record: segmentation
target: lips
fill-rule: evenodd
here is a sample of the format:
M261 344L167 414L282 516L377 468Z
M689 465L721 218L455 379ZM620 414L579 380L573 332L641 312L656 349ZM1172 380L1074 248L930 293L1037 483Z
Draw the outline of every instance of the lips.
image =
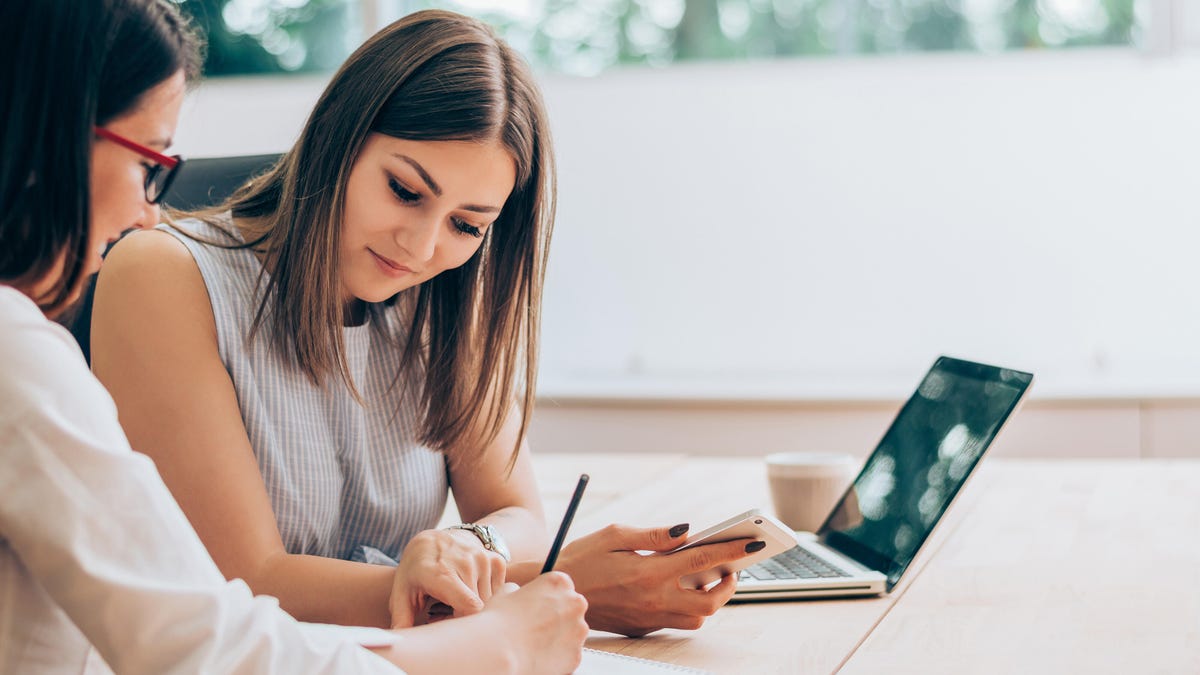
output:
M378 265L384 272L394 276L409 274L413 273L412 269L383 256L368 248L368 252L372 255Z

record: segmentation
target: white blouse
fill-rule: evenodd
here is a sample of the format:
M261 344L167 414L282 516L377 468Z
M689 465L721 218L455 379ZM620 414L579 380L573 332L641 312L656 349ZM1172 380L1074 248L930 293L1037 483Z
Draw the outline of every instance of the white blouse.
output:
M241 580L226 582L147 457L132 451L119 425L114 402L91 373L68 331L47 320L28 296L0 284L0 673L73 674L92 671L160 675L175 673L399 673L399 669L359 645L383 646L395 640L390 632L304 625L282 611L273 597L255 597Z

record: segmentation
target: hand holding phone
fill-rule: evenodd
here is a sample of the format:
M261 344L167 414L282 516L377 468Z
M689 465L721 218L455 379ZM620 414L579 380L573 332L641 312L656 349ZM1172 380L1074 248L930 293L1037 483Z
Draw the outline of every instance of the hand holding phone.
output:
M705 571L683 577L679 581L684 587L703 588L725 576L790 549L798 544L795 532L773 517L762 513L757 509L752 509L690 536L685 543L667 554L671 554L699 546L741 539L764 541L766 545L762 550L730 563L726 563Z

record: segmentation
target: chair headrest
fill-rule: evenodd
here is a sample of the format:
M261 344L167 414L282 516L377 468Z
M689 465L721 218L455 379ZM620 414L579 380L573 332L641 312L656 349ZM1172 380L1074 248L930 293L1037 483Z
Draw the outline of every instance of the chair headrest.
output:
M166 205L176 209L187 210L209 207L222 202L249 179L271 167L281 157L280 153L257 155L188 159L180 170L164 199Z

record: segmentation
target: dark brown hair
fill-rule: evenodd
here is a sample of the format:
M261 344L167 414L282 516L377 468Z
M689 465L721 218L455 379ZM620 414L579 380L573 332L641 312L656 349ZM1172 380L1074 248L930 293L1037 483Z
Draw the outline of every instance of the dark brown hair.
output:
M516 163L516 183L496 222L489 228L479 251L466 263L367 311L397 311L410 323L399 376L419 376L421 442L454 458L494 441L508 413L519 400L523 419L513 457L524 437L533 407L542 288L555 205L555 179L550 136L541 94L527 65L485 23L451 12L431 10L414 13L383 29L358 49L337 72L315 106L296 145L270 171L246 185L223 206L198 215L208 218L225 209L262 226L247 235L247 244L262 252L269 271L251 337L264 327L273 343L315 382L337 375L355 392L342 343L343 314L338 255L346 187L353 165L369 132L417 141L499 141Z
M0 3L0 97L6 110L0 121L0 282L27 290L50 274L61 257L66 256L63 273L43 296L34 299L49 316L65 309L84 282L90 223L90 155L94 126L103 125L135 109L143 94L182 69L190 81L199 75L200 41L173 5L165 0L31 0Z

